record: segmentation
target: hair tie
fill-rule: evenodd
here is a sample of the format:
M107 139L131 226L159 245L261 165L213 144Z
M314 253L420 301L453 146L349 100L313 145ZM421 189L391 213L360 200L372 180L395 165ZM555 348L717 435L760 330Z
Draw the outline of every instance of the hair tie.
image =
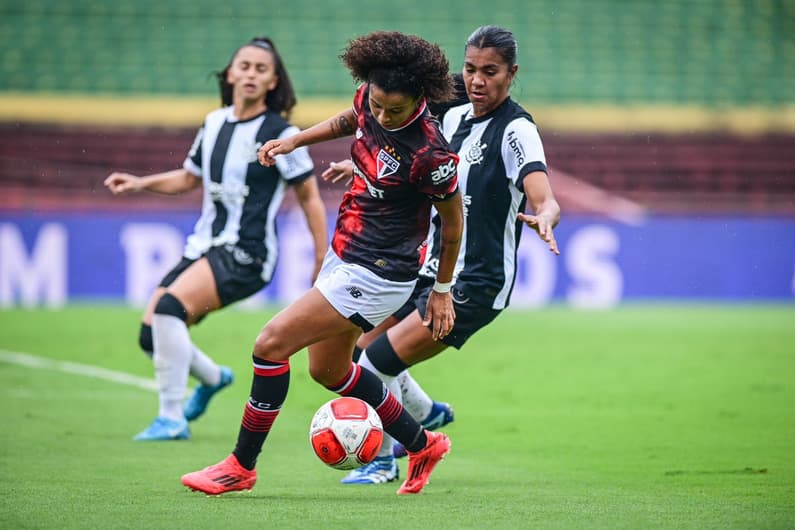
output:
M249 44L269 51L273 51L273 46L268 42L264 40L258 39L253 39Z

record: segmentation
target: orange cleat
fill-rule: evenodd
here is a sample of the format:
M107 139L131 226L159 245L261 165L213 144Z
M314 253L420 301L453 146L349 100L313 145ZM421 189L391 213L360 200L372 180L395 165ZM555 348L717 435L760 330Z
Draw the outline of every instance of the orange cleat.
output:
M202 492L208 495L217 495L229 492L252 489L256 482L256 470L248 470L241 465L234 454L230 454L227 458L215 465L209 466L201 470L183 475L180 480L184 485L193 490Z
M415 494L420 493L424 486L428 483L430 475L437 464L450 452L451 442L449 438L443 433L426 431L427 440L426 447L415 453L411 452L407 453L409 458L407 478L397 492L397 494Z

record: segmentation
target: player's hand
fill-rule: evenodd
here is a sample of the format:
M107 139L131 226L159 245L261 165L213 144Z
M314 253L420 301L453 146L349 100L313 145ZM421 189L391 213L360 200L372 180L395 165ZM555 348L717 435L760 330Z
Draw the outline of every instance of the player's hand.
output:
M352 160L347 159L337 162L331 162L326 170L321 174L321 178L325 181L333 183L343 182L347 186L353 181L353 165Z
M104 184L114 195L118 195L133 191L134 192L140 191L142 188L142 182L139 177L126 173L114 172L104 180Z
M264 166L273 166L275 163L275 156L292 152L295 148L294 141L290 138L286 138L284 139L278 139L270 140L263 145L258 151L258 159L260 164Z
M425 319L423 321L424 326L430 326L432 336L434 340L440 340L448 335L453 329L455 318L455 313L451 293L441 293L431 290L426 307Z
M548 244L549 249L557 255L561 254L554 236L552 224L542 215L534 215L519 213L517 218L529 227L536 231L540 238Z

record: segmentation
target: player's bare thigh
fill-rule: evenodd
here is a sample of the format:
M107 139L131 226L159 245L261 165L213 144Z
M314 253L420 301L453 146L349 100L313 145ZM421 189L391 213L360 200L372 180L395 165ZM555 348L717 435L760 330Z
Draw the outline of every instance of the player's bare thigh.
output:
M282 361L288 359L291 355L312 344L343 335L359 329L354 324L337 312L320 292L314 287L272 318L259 333L254 346L254 355L267 360ZM356 338L349 346L349 350L346 354L350 357Z
M174 296L181 302L188 314L188 324L192 324L202 316L220 308L222 304L218 294L215 278L209 262L206 258L200 258L183 271L166 290Z
M357 345L361 348L364 349L382 334L401 321L396 317L391 315L376 327L366 333L362 334L357 341Z

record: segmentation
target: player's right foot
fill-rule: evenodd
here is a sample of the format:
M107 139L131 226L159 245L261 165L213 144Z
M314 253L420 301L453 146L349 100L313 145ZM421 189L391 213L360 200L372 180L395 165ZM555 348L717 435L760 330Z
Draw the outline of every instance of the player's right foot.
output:
M184 410L185 418L189 421L193 421L202 415L205 411L211 398L219 391L232 383L234 378L231 368L223 366L220 369L220 380L218 384L214 385L209 385L199 384L194 391L186 403Z
M145 430L143 430L132 439L136 441L157 441L180 440L185 440L190 438L190 433L187 421L183 419L180 421L158 416Z
M409 457L407 478L397 492L397 494L415 494L420 493L429 480L430 475L437 464L450 452L451 442L449 438L443 433L439 433L426 431L427 440L426 447L415 453L409 453Z
M377 457L371 462L360 468L353 470L340 481L344 484L374 484L391 482L398 479L399 475L398 467L395 458L388 456Z
M250 490L255 484L257 479L256 470L249 470L240 465L234 454L230 454L227 458L215 465L209 466L199 471L186 474L181 477L182 484L195 491L199 491L209 495L217 495L233 491Z
M426 418L421 421L422 426L431 431L434 431L454 421L454 413L450 404L445 402L438 402L434 401L432 407L431 411ZM402 458L408 455L404 446L395 440L393 443L393 456L396 458Z

